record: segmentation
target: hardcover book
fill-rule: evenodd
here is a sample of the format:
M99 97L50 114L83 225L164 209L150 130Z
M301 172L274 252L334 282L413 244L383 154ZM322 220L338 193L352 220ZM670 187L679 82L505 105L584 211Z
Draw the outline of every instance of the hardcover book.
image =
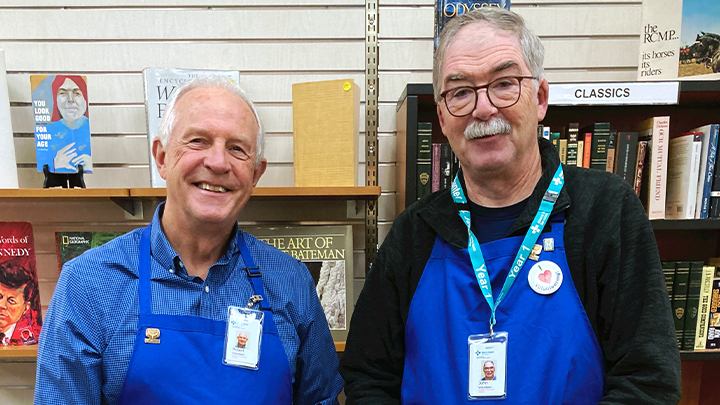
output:
M694 261L690 263L690 272L688 284L687 307L685 318L685 324L683 334L683 339L681 347L682 350L693 350L695 339L695 334L697 325L697 321L703 274L703 261Z
M682 13L680 37L680 45L678 55L679 60L677 74L679 79L692 77L697 79L712 80L720 79L720 26L717 22L720 17L720 3L716 0L682 0Z
M609 134L610 128L609 123L596 123L580 129L580 133L591 134L591 139L589 142L586 134L585 147L591 146L589 150L586 149L585 153L590 159L588 168L604 171L606 170L608 155Z
M642 188L642 182L644 174L644 169L647 157L647 151L648 141L641 140L638 141L637 160L636 158L637 164L635 171L634 183L634 187L636 194L639 198L641 196Z
M151 182L151 187L165 187L165 182L159 174L152 153L152 145L154 140L158 135L159 124L166 106L170 98L174 93L176 89L186 82L200 75L212 75L228 77L239 83L239 71L203 70L195 70L160 68L144 68L143 73L147 126L147 133L150 162Z
M639 133L640 140L648 140L647 153L650 157L646 160L649 164L644 169L641 201L646 209L650 219L665 219L665 209L667 174L668 145L669 141L669 128L670 116L663 116L661 117L652 117L640 124Z
M30 75L32 104L35 127L35 138L38 172L43 172L43 167L47 166L48 171L52 173L77 173L81 165L83 172L92 173L93 169L90 135L87 82L85 76L71 75Z
M0 346L9 346L32 345L37 344L39 339L42 325L42 314L40 301L33 234L31 224L27 222L0 222Z
M706 337L705 349L709 350L720 349L720 278L715 277L712 284L712 288L709 301L708 326Z
M482 1L472 0L436 0L435 5L435 33L434 48L437 48L442 30L453 17L457 16L481 7L502 7L510 10L510 0L486 0Z
M713 181L716 162L718 138L718 131L720 125L716 124L712 124L693 129L692 132L703 132L702 151L700 159L700 168L697 188L695 218L698 219L708 219L710 197Z
M85 232L55 232L56 242L56 250L58 262L58 270L61 271L65 263L74 258L79 256L87 250L100 246L119 236L124 234L124 232L112 232L89 231Z
M267 227L243 227L243 229L261 240L303 262L307 267L316 285L316 291L324 310L334 341L346 341L347 330L352 313L353 285L353 261L352 226L347 226L289 226Z
M615 166L615 173L632 186L634 185L634 175L637 163L638 132L621 132L618 134L617 151L617 160Z
M417 158L416 162L417 170L416 190L417 200L431 193L431 179L432 175L431 171L432 161L432 123L428 122L418 122L418 143Z
M673 290L672 309L676 332L676 337L678 348L682 348L683 334L685 321L687 300L688 286L690 267L690 262L686 261L678 261L676 265L675 276Z
M577 166L578 160L578 133L579 129L578 127L578 123L570 123L565 129L565 135L567 139L567 151L566 164L572 166Z
M608 143L607 148L607 157L605 171L612 173L614 173L615 168L616 146L616 139L617 135L616 131L609 131Z
M714 279L718 276L716 267L712 265L707 266L703 266L701 285L698 307L698 315L696 321L695 341L693 349L696 351L702 351L706 349L708 327L710 319L711 300L712 296Z

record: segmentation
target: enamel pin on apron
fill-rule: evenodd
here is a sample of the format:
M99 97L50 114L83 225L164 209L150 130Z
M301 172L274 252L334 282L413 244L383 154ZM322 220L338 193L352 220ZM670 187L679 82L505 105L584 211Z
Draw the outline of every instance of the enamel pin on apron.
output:
M156 328L146 328L146 333L145 331L146 337L144 341L144 342L150 344L159 344L160 342L160 330Z
M538 244L535 244L532 249L528 257L529 260L537 261L539 260L539 256L543 250L543 246Z
M559 289L562 284L563 278L562 272L559 266L553 262L549 261L541 261L532 266L532 267L528 273L528 282L531 288L537 293L543 295L547 295L555 293Z

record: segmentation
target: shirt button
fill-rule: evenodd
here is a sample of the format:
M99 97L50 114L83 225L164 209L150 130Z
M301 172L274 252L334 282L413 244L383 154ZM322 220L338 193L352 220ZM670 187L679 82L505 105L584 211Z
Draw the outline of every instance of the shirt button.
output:
M171 269L170 267L169 272L174 274L175 272L175 271L172 267Z
M205 286L205 292L208 293L209 293L210 289L209 290L209 286Z

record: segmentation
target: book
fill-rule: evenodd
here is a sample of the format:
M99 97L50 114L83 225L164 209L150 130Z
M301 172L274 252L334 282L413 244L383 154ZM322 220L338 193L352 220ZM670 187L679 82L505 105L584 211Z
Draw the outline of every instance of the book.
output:
M568 139L559 139L558 151L560 160L562 164L567 164Z
M636 169L637 161L638 133L636 132L619 132L616 150L617 150L617 157L615 167L615 173L632 186L634 185L634 174Z
M672 302L673 295L673 291L675 275L676 263L675 261L663 261L662 264L663 273L665 278L666 286L670 302Z
M665 219L693 219L695 215L695 207L702 146L702 132L689 132L676 135L670 139L669 146L666 193L665 214Z
M61 271L65 263L74 258L79 256L87 250L100 246L119 236L124 234L124 232L105 232L101 231L67 232L55 232L56 251L58 262L58 270Z
M674 321L676 332L676 338L679 349L682 344L687 301L688 285L690 269L690 262L686 261L678 261L676 264L675 276L673 290L672 308Z
M679 57L678 50L680 46L680 35L682 8L682 1L672 0L654 0L642 2L642 24L640 32L639 57L637 81L652 80L672 80L677 78L677 71Z
M577 167L584 167L584 158L585 154L584 149L584 139L582 140L579 139L577 143Z
M681 350L692 350L694 346L696 333L698 311L703 275L703 261L694 261L690 263L690 271L688 283L687 302L687 307L685 317L682 343Z
M585 146L590 145L590 150L586 150L585 154L589 157L589 168L604 171L606 170L608 154L609 132L609 123L596 123L580 129L580 133L591 133L591 140L589 143L586 136Z
M332 226L280 226L242 227L245 231L252 234L262 241L282 251L303 262L307 267L316 285L316 291L326 316L334 340L343 342L346 338L353 307L353 258L352 225L334 225Z
M708 218L720 218L720 165L716 160L716 165L714 169L712 189L711 189L709 201Z
M663 116L661 117L652 117L640 124L639 138L648 141L647 147L648 161L643 177L641 200L650 219L665 219L665 209L667 174L667 160L668 156L669 128L670 116Z
M435 50L439 44L440 34L449 21L454 17L481 7L502 7L510 10L510 0L485 0L481 2L474 0L435 0L434 41Z
M432 155L432 123L428 122L418 122L418 145L416 165L417 165L417 177L416 190L417 200L431 193L431 177Z
M716 162L718 138L718 132L720 125L716 124L712 124L693 129L692 132L703 132L702 152L700 160L700 169L697 188L695 218L698 219L704 219L708 218L710 196L713 181Z
M641 140L638 143L637 156L636 160L637 162L635 170L634 182L633 186L638 197L642 196L641 195L642 183L644 168L646 162L647 154L647 141Z
M151 187L165 187L165 180L159 175L152 152L152 145L158 134L159 125L167 103L178 87L184 83L200 75L213 75L227 77L239 83L239 71L207 70L197 70L162 68L144 68L143 73L143 79L145 102L148 146L150 161Z
M0 332L4 335L0 342L0 346L10 346L33 345L38 343L42 324L42 317L36 263L36 256L32 226L29 222L0 222L0 298L2 302L2 316L0 316Z
M707 0L682 0L682 7L682 15L679 35L680 39L679 49L679 59L677 67L677 78L682 79L691 77L696 79L713 80L720 79L720 27L716 22L720 14L720 5L717 1Z
M716 273L712 283L712 288L710 293L708 317L708 327L706 336L705 349L710 350L720 349L720 279Z
M551 132L550 135L550 140L552 143L556 151L560 150L559 149L559 145L560 133L556 132Z
M441 143L440 170L440 190L451 188L452 176L452 159L453 159L451 147L449 143Z
M441 168L441 145L437 143L433 143L432 146L431 172L431 192L435 192L440 190Z
M616 135L617 137L616 131L610 131L609 134L607 148L607 157L605 171L612 173L614 173L615 166L616 148Z
M358 155L360 112L360 89L352 79L334 80L292 84L293 116L293 149L295 180L295 187L356 186L358 179Z
M93 165L89 119L87 81L86 76L72 75L30 75L31 91L35 133L35 141L38 172L42 172L45 165L50 173L77 173L81 165L84 173L93 173Z
M547 140L551 140L551 136L550 127L548 126L544 126L543 128L543 132L542 136Z
M451 149L450 154L451 152L451 166L450 181L450 185L453 182L460 168L460 163L458 158L456 154Z
M709 321L710 307L713 288L713 281L716 276L717 269L714 265L703 266L702 272L701 287L699 298L698 313L696 324L695 338L693 350L697 351L701 351L705 350L707 339L708 325Z
M565 129L565 135L567 139L567 151L566 164L572 166L577 166L578 158L578 123L570 123Z
M584 143L583 158L583 162L582 167L586 168L590 168L591 155L592 145L592 138L593 134L590 132L580 132L584 134Z

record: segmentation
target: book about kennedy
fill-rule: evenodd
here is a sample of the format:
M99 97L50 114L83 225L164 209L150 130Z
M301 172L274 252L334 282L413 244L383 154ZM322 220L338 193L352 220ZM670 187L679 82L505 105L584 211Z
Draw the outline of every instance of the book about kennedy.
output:
M73 75L30 75L30 81L35 133L35 140L38 172L43 172L44 165L52 173L77 173L80 165L84 173L92 173L93 169L90 135L87 82L85 76Z
M353 285L353 255L352 226L346 225L335 225L333 226L279 226L243 227L243 230L253 235L262 241L282 251L303 262L307 267L316 285L316 292L323 308L334 340L339 341L346 340L349 321L352 315Z
M10 346L33 345L38 343L42 324L42 315L38 284L33 233L31 224L27 222L0 222L0 346Z
M481 1L475 0L436 0L435 5L435 31L434 48L437 48L442 30L453 17L457 16L482 7L502 7L506 9L510 9L511 0L485 0Z
M148 140L149 153L150 159L151 183L152 187L165 187L165 182L159 174L152 153L152 145L155 137L158 136L158 130L160 121L167 103L177 88L185 82L190 80L200 75L211 75L227 77L239 83L239 71L201 70L195 70L160 68L145 68L143 71L143 81L144 85Z
M58 261L58 266L60 272L65 263L74 258L79 256L87 250L100 246L119 236L124 234L124 232L113 232L90 231L86 232L55 232L56 242L56 250Z

